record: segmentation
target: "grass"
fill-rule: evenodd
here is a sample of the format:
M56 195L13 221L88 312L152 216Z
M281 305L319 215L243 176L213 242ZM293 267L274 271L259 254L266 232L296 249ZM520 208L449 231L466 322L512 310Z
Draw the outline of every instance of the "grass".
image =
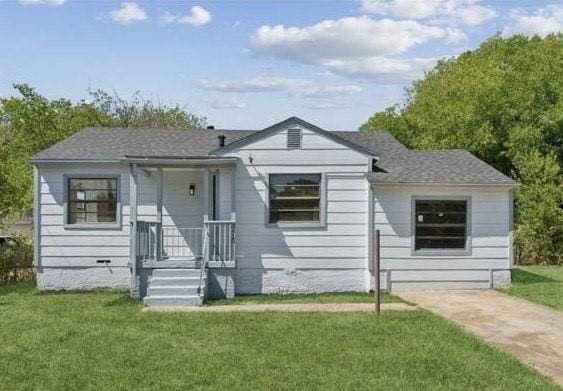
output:
M230 299L209 300L207 303L210 305L255 304L278 304L315 303L370 303L374 302L374 294L363 292L338 292L336 293L300 294L286 294L240 295ZM381 303L398 302L403 302L400 298L385 293L381 293Z
M511 287L504 290L503 291L509 294L532 301L545 305L558 310L563 311L563 266L530 266L526 267L518 267L513 269L512 274L512 282Z
M449 322L426 311L385 312L378 318L372 313L300 313L145 313L122 292L102 291L91 293L38 294L30 283L0 286L0 390L75 390L138 389L291 390L300 389L323 390L359 389L424 390L479 389L504 390L557 390L556 385L508 355L474 338Z

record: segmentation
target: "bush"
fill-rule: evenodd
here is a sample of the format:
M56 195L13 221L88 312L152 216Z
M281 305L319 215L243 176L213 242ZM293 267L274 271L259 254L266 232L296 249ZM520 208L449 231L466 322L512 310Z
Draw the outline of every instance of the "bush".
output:
M35 276L35 272L33 266L33 243L30 236L22 234L18 234L14 236L14 240L0 245L0 283L4 283L13 282L33 280Z

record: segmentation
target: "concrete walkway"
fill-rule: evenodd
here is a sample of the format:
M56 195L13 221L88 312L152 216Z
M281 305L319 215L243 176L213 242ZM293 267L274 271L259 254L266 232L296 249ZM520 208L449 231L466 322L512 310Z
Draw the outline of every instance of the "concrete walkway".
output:
M286 304L252 304L205 306L163 306L145 307L142 311L149 312L374 312L374 303L304 303L304 304L290 303ZM381 310L413 310L418 307L402 303L382 303Z
M552 378L559 384L563 386L563 313L548 308L531 302L491 290L474 290L470 291L414 291L392 292L405 300L415 304L447 318L487 341L512 354L520 360Z

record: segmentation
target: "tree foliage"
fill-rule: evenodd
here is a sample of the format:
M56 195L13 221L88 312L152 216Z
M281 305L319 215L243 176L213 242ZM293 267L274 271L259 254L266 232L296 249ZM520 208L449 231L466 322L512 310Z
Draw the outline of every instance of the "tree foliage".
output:
M409 147L420 149L437 149L460 148L466 149L519 182L516 192L515 240L520 262L563 264L563 35L550 35L545 38L516 36L510 38L492 37L475 50L465 52L454 58L441 61L421 80L416 82L408 89L403 103L375 114L362 126L363 130L386 128Z
M100 90L91 93L89 101L84 100L74 103L66 99L47 99L25 84L13 85L19 96L0 98L0 222L6 222L12 217L28 210L32 204L32 186L30 157L42 150L70 136L82 128L90 126L101 127L147 127L170 128L205 128L205 118L197 116L178 106L169 107L155 104L136 93L131 100L125 100L116 95L112 95Z

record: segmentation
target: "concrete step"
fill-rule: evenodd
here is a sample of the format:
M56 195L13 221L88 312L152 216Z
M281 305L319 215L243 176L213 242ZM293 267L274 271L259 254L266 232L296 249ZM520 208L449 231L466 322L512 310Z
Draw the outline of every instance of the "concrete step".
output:
M148 296L198 296L198 285L194 286L149 286L148 290L147 292Z
M153 277L150 282L148 286L199 286L200 279L198 275L197 277Z
M145 306L197 306L202 304L202 298L199 296L184 296L166 295L161 296L147 296L143 299Z
M153 277L195 277L199 278L201 271L200 269L172 269L164 268L162 269L155 269L153 272Z

